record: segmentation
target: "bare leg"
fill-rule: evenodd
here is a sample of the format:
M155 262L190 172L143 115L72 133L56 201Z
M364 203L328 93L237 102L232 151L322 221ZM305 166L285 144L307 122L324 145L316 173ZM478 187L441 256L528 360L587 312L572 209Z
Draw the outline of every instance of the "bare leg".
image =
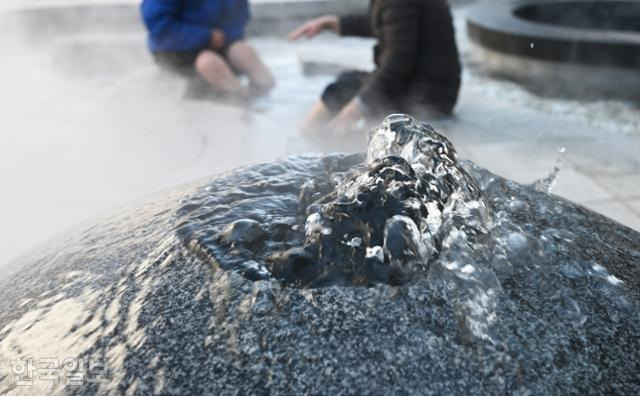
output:
M253 48L244 41L237 41L231 45L228 51L227 56L231 65L238 71L248 76L252 88L256 89L260 93L265 93L271 90L275 85L275 79L269 70L261 60Z
M318 132L318 129L325 127L331 119L331 114L322 101L320 101L315 104L313 109L308 115L303 123L301 129L301 133L306 134L310 134Z
M195 65L197 71L212 87L226 93L237 94L245 94L246 91L234 74L225 60L221 56L210 50L204 50L197 57Z

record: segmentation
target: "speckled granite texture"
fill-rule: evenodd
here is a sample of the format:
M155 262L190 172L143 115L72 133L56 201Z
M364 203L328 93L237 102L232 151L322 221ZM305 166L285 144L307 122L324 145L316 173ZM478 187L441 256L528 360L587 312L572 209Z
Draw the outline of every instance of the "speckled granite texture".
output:
M464 162L490 203L497 225L492 232L493 243L482 261L442 257L423 275L403 286L288 288L269 280L254 282L217 266L185 245L175 233L187 205L202 205L220 213L225 222L232 220L234 206L256 207L266 195L277 193L284 212L295 206L300 187L310 178L327 181L353 164L353 156L290 157L277 162L245 168L150 199L92 223L81 225L0 270L0 394L27 394L57 391L75 394L120 393L205 394L567 394L638 394L640 383L640 234L576 205L505 180ZM43 380L37 371L30 386L17 386L11 362L17 359L76 359L106 364L100 375L90 371L78 385ZM279 213L266 213L274 224Z

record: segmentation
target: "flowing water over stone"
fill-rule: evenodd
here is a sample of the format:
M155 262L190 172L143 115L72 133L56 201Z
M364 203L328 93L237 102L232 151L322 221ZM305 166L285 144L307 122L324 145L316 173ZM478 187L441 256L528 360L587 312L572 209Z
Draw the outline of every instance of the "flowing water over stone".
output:
M97 360L109 364L109 380L65 388L71 393L149 391L216 394L277 393L500 393L530 394L575 392L636 394L640 386L640 262L640 234L567 201L499 177L466 161L458 160L451 144L433 129L406 116L395 115L371 133L367 155L297 156L240 169L125 209L96 223L78 227L2 270L0 282L0 391L27 392L33 388L17 388L9 362L19 357ZM43 390L62 386L36 380Z
M304 181L300 190L296 183L290 183L266 195L262 191L255 196L255 186L231 194L231 199L248 202L239 207L210 203L195 205L188 203L181 211L185 220L178 233L187 245L210 256L211 261L229 269L239 270L251 279L275 278L286 284L315 287L336 285L349 286L371 286L377 282L400 284L426 273L429 264L454 242L459 253L464 250L456 239L461 238L473 248L479 246L478 240L488 240L487 235L492 227L488 204L475 182L457 161L455 151L450 142L427 125L415 122L408 115L389 116L380 128L372 130L365 164L353 168L328 169L326 180L311 179ZM226 224L217 217L224 210L232 215L247 216ZM362 160L358 155L341 160L354 164ZM282 229L263 230L262 224ZM278 218L273 220L273 209L279 209ZM273 182L266 186L273 190Z

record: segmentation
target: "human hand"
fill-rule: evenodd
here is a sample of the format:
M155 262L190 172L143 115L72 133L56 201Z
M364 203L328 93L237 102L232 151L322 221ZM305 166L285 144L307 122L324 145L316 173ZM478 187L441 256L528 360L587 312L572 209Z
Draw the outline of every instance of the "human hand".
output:
M224 48L226 39L223 31L219 29L213 29L211 34L210 43L212 49L216 50L220 50Z
M358 105L355 100L352 100L329 122L328 127L333 134L340 135L353 131L356 127L358 123L363 117Z
M337 33L340 33L340 25L339 18L335 15L325 15L308 21L293 31L288 36L289 41L294 41L304 36L309 39L313 37L324 30L331 30Z

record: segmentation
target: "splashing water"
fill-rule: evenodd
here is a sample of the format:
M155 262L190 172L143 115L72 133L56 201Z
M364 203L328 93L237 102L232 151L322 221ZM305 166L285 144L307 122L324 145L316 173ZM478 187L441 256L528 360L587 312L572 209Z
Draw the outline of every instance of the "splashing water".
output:
M286 284L315 287L334 285L368 286L377 283L401 284L411 280L418 273L426 274L431 262L437 259L443 250L451 249L459 244L473 244L492 229L490 209L478 186L457 161L456 152L449 141L426 124L420 123L405 115L391 115L379 127L370 132L368 150L365 163L343 176L338 184L327 189L327 183L306 182L303 186L299 200L303 205L298 209L305 219L296 227L299 231L283 242L289 249L276 250L282 244L271 244L271 248L263 249L252 245L260 232L254 230L260 226L255 220L250 228L246 220L230 224L218 236L196 245L210 245L210 241L228 247L226 255L238 257L237 262L263 263L247 269L248 276L258 279L272 277ZM228 238L229 234L245 235L244 240L240 237Z
M0 356L7 362L15 356L54 356L64 349L65 356L84 358L111 356L109 366L116 377L102 388L85 388L77 393L114 393L138 378L147 390L163 380L171 391L223 393L232 387L248 394L268 388L276 393L337 392L347 384L362 394L373 386L390 394L413 388L428 393L570 393L577 388L595 392L637 394L640 359L632 352L640 348L640 279L638 234L570 202L502 178L465 160L458 160L449 142L426 125L405 116L393 116L371 133L367 155L296 156L243 168L153 199L64 235L0 276ZM14 377L0 377L0 389L12 389ZM212 369L189 381L182 373L199 372L203 367ZM155 375L140 377L150 367Z
M491 227L489 212L486 202L475 182L457 162L455 150L449 141L426 124L420 123L405 115L391 115L377 128L370 132L365 169L354 172L333 190L308 206L304 248L306 260L301 261L297 254L294 259L281 261L273 268L275 277L289 283L296 283L314 287L334 284L351 285L369 285L379 282L395 284L406 282L420 272L424 273L439 254L448 234L454 229L474 238L489 231ZM293 252L300 252L297 246Z
M545 193L550 194L557 180L560 171L564 161L564 157L566 150L565 146L558 149L559 156L556 161L549 175L532 183L534 190Z
M283 286L317 288L334 286L421 285L440 291L457 302L456 311L468 337L484 340L497 347L501 341L493 329L499 316L499 296L513 289L512 278L517 276L539 294L526 297L531 301L541 298L553 302L553 313L572 326L584 326L588 317L574 293L557 274L557 263L576 243L576 236L570 231L561 231L550 226L559 218L575 216L562 201L552 200L547 196L560 168L561 158L551 175L535 189L502 179L467 161L459 161L451 143L428 125L405 115L392 115L370 133L366 155L331 155L323 157L288 157L279 162L251 167L240 180L231 177L213 180L206 193L185 203L179 211L178 236L188 248L223 269L239 273L252 280L267 280ZM601 284L607 294L621 284L605 276ZM571 270L584 275L583 263L572 259Z

